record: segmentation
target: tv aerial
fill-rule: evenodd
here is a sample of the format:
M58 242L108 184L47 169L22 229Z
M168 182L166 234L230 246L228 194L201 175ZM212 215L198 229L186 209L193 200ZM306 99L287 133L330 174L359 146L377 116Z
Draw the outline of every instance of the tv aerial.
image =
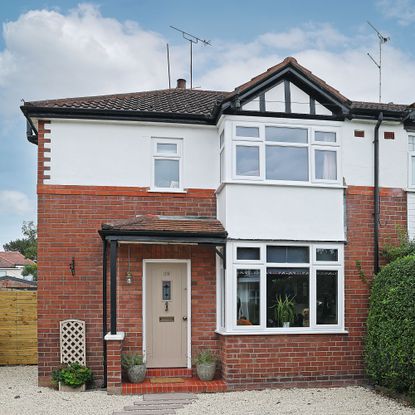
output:
M378 61L374 59L372 55L368 52L367 54L373 62L377 67L379 71L379 102L381 102L382 92L382 46L389 41L390 41L390 37L387 37L383 35L368 21L367 20L368 25L375 31L378 37L379 41L379 59Z
M189 41L190 51L190 89L194 88L193 87L193 44L198 44L199 42L206 46L208 46L206 45L212 46L209 40L204 40L196 36L182 30L173 26L169 27L177 31L182 34L183 38L188 41Z

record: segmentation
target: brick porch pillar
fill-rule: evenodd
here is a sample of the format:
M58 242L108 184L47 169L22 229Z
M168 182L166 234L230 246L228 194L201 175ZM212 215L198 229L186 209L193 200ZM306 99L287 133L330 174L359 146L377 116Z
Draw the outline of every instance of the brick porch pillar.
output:
M122 385L121 372L122 374L121 361L122 345L125 337L125 332L119 332L113 335L109 333L104 337L107 342L107 394L122 394Z

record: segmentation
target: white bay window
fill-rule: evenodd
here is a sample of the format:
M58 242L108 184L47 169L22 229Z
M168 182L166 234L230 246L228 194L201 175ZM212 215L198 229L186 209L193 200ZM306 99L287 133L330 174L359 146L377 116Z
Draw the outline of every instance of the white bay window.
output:
M270 125L247 126L248 123L242 124L236 123L234 127L233 144L233 177L238 180L259 180L271 183L316 183L339 184L340 180L340 169L338 153L340 144L338 134L335 128L298 127L294 126Z
M344 332L344 315L343 244L322 244L310 243L294 244L269 242L265 243L232 242L228 244L232 258L228 263L225 280L226 296L222 290L219 294L226 304L227 317L221 315L221 321L227 322L220 330L225 334L235 333L240 334L317 333Z

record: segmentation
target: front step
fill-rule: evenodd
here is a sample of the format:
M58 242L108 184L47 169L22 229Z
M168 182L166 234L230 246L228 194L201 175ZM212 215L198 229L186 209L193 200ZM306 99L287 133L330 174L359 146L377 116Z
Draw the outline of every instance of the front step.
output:
M151 383L150 379L146 378L143 382L138 384L126 383L122 383L122 395L132 395L136 394L140 395L144 394L175 393L205 393L224 392L228 389L226 384L222 379L205 382L193 377L189 378L183 378L183 382L179 383Z
M146 377L174 377L191 378L192 376L192 369L184 368L148 368L146 372Z

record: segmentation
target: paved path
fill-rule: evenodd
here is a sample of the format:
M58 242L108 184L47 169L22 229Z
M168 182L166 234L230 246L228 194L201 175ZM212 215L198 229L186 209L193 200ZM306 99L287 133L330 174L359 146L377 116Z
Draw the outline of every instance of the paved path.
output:
M126 406L123 411L113 413L113 415L165 415L176 414L176 410L183 408L187 405L192 404L197 398L197 396L193 394L183 393L168 393L164 394L154 394L144 395L142 400L137 401L131 406Z

